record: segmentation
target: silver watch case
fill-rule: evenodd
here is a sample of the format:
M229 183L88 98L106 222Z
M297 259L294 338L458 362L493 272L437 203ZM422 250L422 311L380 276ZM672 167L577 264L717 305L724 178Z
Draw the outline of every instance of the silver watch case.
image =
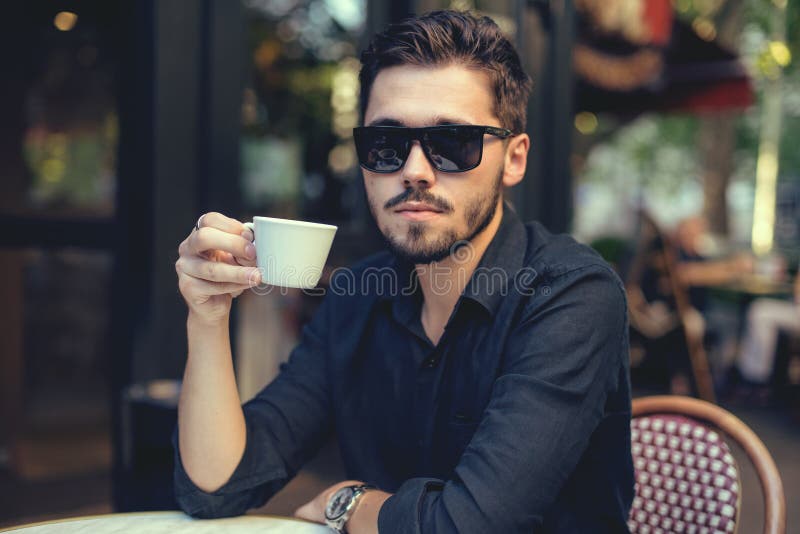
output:
M329 500L325 508L325 519L328 526L340 534L346 534L345 525L347 521L353 513L362 495L369 489L374 489L374 487L369 485L352 485L341 488L334 493Z

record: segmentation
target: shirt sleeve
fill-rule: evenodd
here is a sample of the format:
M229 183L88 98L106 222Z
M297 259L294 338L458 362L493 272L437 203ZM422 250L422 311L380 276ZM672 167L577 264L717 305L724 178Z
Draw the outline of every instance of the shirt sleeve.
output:
M604 405L609 392L616 389L622 373L627 322L625 296L617 277L607 268L598 265L585 267L562 275L549 285L540 284L535 295L529 298L519 322L508 339L502 369L494 384L489 402L478 427L449 480L418 478L408 480L383 505L379 514L380 534L407 533L529 533L539 527L587 448L592 435L604 416Z
M332 431L332 418L327 367L328 327L328 318L332 304L330 296L325 298L313 318L302 330L300 343L295 347L286 363L282 364L280 374L255 397L243 405L246 428L246 445L242 458L229 480L217 490L211 493L206 492L196 486L183 468L179 452L177 427L173 434L175 461L174 480L176 500L183 511L194 517L211 518L241 515L249 509L262 505L283 487L318 450Z

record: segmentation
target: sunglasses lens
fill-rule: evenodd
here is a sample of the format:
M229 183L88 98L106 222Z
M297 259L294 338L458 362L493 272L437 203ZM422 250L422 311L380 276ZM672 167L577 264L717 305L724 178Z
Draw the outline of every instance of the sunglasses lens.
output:
M407 156L409 143L408 137L401 132L394 132L376 128L357 128L354 133L357 155L362 166L371 171L387 173L396 171L402 167Z
M389 173L397 171L404 165L409 153L412 140L420 131L424 132L419 140L429 160L437 170L445 172L463 172L474 168L481 162L484 128L464 125L425 128L417 130L392 127L363 127L354 129L354 137L358 158L361 166L371 171L381 173Z
M462 126L447 128L439 128L426 132L423 144L430 158L434 163L435 167L441 171L450 172L460 172L474 168L479 164L481 158L483 135L483 130L479 128L473 128Z

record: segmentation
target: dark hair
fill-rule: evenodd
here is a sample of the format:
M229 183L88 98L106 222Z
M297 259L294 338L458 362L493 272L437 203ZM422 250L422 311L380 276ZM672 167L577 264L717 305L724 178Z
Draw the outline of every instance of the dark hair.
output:
M489 76L495 96L494 112L503 126L518 134L525 131L527 104L531 89L531 79L523 70L515 48L493 20L488 17L478 17L468 12L434 11L418 17L413 17L391 25L383 32L376 34L369 45L361 54L362 66L359 77L361 89L360 98L360 111L363 120L372 86L377 75L382 69L397 65L442 66L457 64L486 72Z

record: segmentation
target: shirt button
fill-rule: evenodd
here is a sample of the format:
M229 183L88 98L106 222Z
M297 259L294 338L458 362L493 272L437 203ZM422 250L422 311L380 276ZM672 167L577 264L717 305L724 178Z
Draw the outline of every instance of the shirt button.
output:
M431 368L435 367L438 361L436 358L432 357L429 358L424 361L426 368Z

